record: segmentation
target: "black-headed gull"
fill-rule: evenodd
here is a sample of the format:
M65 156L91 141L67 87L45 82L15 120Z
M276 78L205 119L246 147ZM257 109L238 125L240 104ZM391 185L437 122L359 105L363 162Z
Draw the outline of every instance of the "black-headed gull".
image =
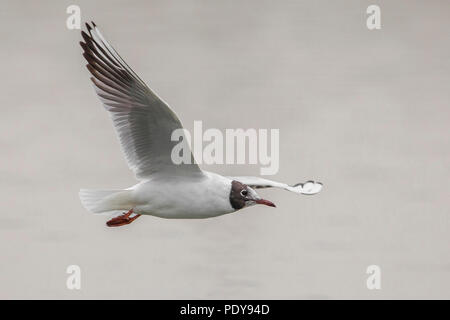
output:
M254 189L274 187L280 188L300 194L315 194L321 190L322 184L311 181L293 186L257 177L227 177L201 170L193 160L190 164L174 164L171 158L171 152L177 141L171 141L171 134L176 129L182 128L181 122L169 106L150 89L144 83L103 37L96 25L92 21L92 25L86 24L88 33L82 32L83 42L79 42L84 50L83 55L88 62L87 67L93 76L91 79L98 95L111 117L130 169L134 171L139 183L129 188L121 190L91 190L81 189L79 195L82 203L87 210L94 213L126 211L106 222L108 226L121 226L130 223L143 214L166 218L208 218L230 213L255 204L262 204L275 207L273 203L260 197Z

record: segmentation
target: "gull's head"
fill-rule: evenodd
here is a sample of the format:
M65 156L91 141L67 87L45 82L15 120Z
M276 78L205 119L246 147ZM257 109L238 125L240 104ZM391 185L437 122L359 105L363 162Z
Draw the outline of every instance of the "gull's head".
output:
M233 179L231 186L230 197L230 203L233 208L237 210L257 204L261 204L273 207L276 207L275 204L268 200L263 199L257 194L255 190L248 186Z

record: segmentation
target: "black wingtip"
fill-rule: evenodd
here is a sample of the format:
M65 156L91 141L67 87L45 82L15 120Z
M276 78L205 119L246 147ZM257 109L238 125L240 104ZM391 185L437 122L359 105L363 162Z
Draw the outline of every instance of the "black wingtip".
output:
M86 43L82 41L79 42L79 43L82 48L84 51L85 52L89 51Z
M92 58L89 56L87 52L83 52L82 56L83 54L83 56L89 64L90 64L94 63L92 62Z
M87 42L89 42L87 41L91 38L90 37L86 32L82 30L81 33L82 36L86 43Z

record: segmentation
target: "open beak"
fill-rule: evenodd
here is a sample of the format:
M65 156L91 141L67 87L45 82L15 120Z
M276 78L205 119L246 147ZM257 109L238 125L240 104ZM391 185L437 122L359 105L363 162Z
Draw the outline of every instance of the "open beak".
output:
M276 207L276 205L272 202L268 200L263 199L259 199L255 201L257 204L261 204L273 207Z

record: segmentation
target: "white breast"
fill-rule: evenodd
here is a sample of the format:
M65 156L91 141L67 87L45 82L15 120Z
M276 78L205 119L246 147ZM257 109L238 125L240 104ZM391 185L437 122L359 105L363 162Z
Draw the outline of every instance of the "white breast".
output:
M135 207L135 213L152 215L164 218L205 218L218 216L235 211L231 206L229 199L231 188L231 180L215 173L204 172L204 176L193 179L174 177L169 177L160 178L156 177L141 183L132 188Z

